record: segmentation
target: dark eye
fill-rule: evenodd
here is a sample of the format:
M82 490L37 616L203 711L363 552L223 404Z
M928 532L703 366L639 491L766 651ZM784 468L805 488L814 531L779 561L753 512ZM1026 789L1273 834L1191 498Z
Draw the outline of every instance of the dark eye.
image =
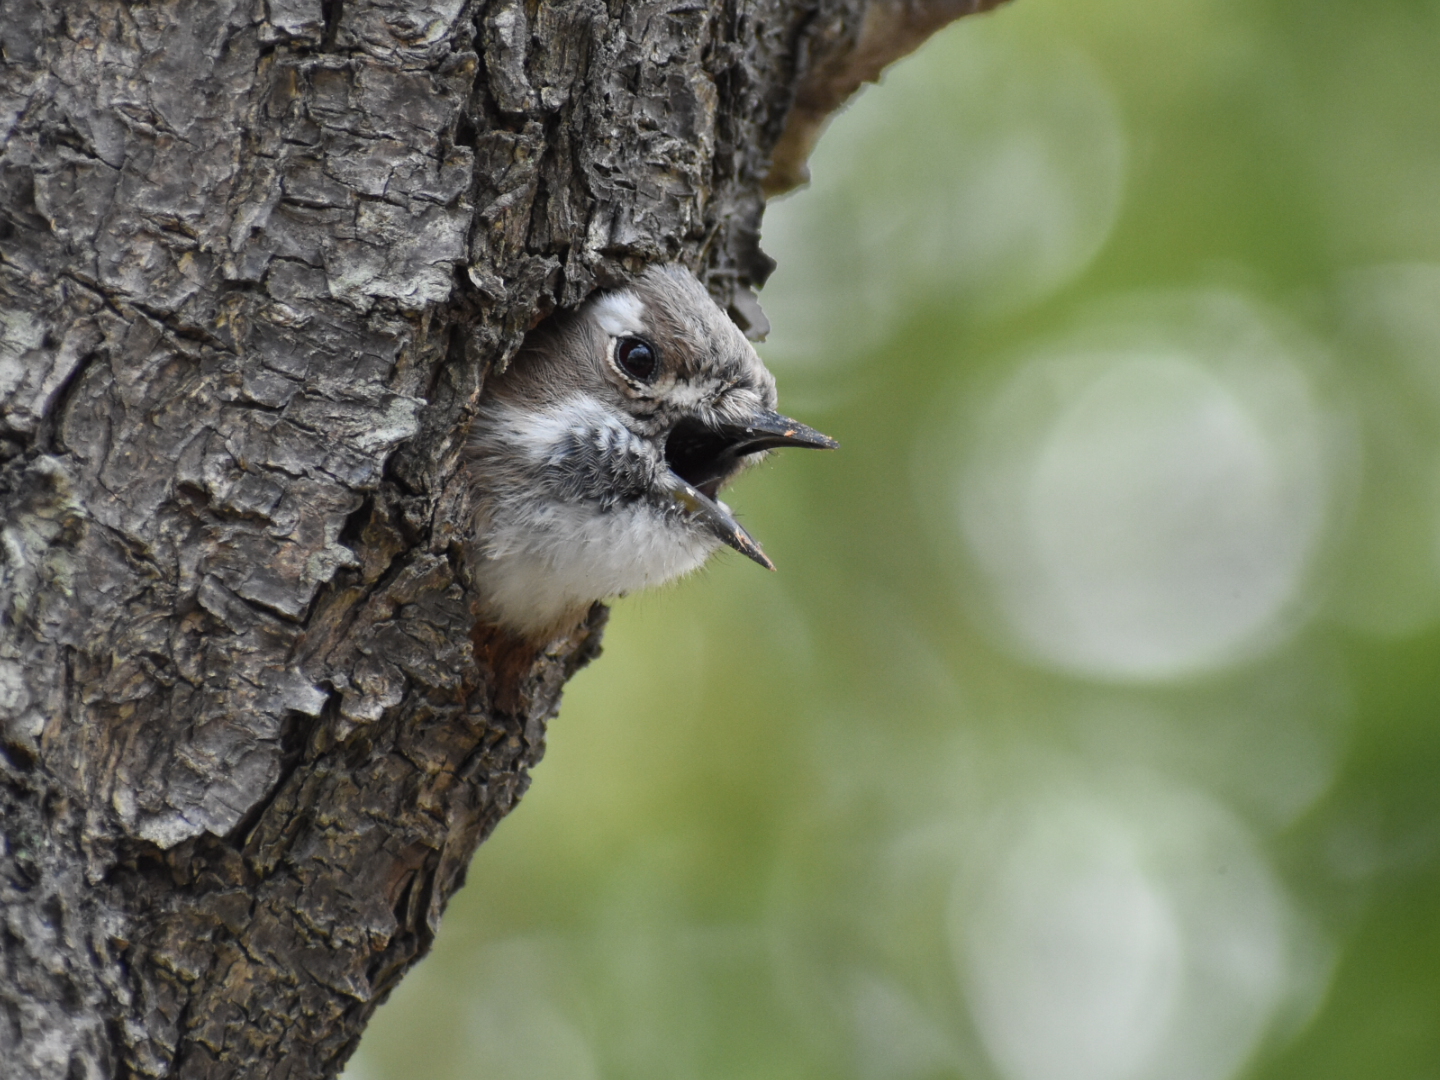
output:
M657 354L653 346L646 341L636 338L620 338L616 346L616 361L621 370L630 377L640 382L649 382L656 376L659 366Z

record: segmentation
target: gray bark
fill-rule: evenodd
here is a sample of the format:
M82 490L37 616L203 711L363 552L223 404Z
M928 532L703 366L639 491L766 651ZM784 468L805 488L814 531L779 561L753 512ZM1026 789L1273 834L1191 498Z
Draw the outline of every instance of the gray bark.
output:
M989 3L910 0L531 0L2 0L0 7L0 813L0 1072L23 1078L333 1076L376 1006L426 949L476 847L523 793L567 677L597 654L605 609L538 656L477 633L457 553L468 515L455 467L486 371L510 358L528 327L654 259L685 259L745 326L760 319L752 297L771 267L756 242L765 193L796 183L822 120L865 79L946 20Z

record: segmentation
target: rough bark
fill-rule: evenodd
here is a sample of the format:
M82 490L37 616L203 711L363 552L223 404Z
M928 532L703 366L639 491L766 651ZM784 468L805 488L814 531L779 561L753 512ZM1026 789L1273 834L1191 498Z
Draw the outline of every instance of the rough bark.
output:
M4 0L0 8L0 808L0 1058L6 1078L333 1076L378 1003L425 950L475 848L523 793L566 679L598 652L603 607L574 636L532 656L471 635L470 599L456 552L467 518L457 456L486 372L512 355L527 327L654 259L686 259L746 327L761 321L753 296L772 266L757 245L764 193L796 182L818 125L859 83L943 22L989 2L866 0L492 0Z

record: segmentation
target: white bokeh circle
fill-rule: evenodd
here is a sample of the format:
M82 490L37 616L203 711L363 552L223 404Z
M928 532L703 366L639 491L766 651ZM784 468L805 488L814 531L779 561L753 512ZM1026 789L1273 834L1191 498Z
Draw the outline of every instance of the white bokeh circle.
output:
M957 521L1009 638L1031 657L1061 668L1104 678L1152 680L1211 670L1257 654L1275 643L1294 622L1297 602L1326 520L1330 492L1328 424L1292 339L1256 306L1232 295L1205 293L1132 306L1123 316L1051 345L1024 362L986 408L957 486Z
M1246 829L1219 805L1195 792L1157 788L1137 802L1061 796L1038 800L1027 809L1004 858L980 888L957 889L950 920L952 946L979 1040L1004 1080L1223 1080L1236 1074L1258 1046L1291 991L1291 914L1282 890Z

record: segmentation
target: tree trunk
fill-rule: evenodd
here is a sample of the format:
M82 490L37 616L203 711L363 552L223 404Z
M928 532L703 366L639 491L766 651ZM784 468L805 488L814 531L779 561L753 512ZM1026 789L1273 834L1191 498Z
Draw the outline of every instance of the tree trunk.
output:
M823 118L886 63L982 0L717 0L676 4L586 0L3 0L0 4L0 659L0 1058L6 1078L320 1077L338 1072L377 1005L426 949L476 847L523 793L567 677L597 654L605 610L537 657L472 639L471 601L457 555L468 517L456 462L486 371L510 358L529 326L656 259L688 261L744 326L761 323L753 295L772 266L757 244L765 193L795 184Z

